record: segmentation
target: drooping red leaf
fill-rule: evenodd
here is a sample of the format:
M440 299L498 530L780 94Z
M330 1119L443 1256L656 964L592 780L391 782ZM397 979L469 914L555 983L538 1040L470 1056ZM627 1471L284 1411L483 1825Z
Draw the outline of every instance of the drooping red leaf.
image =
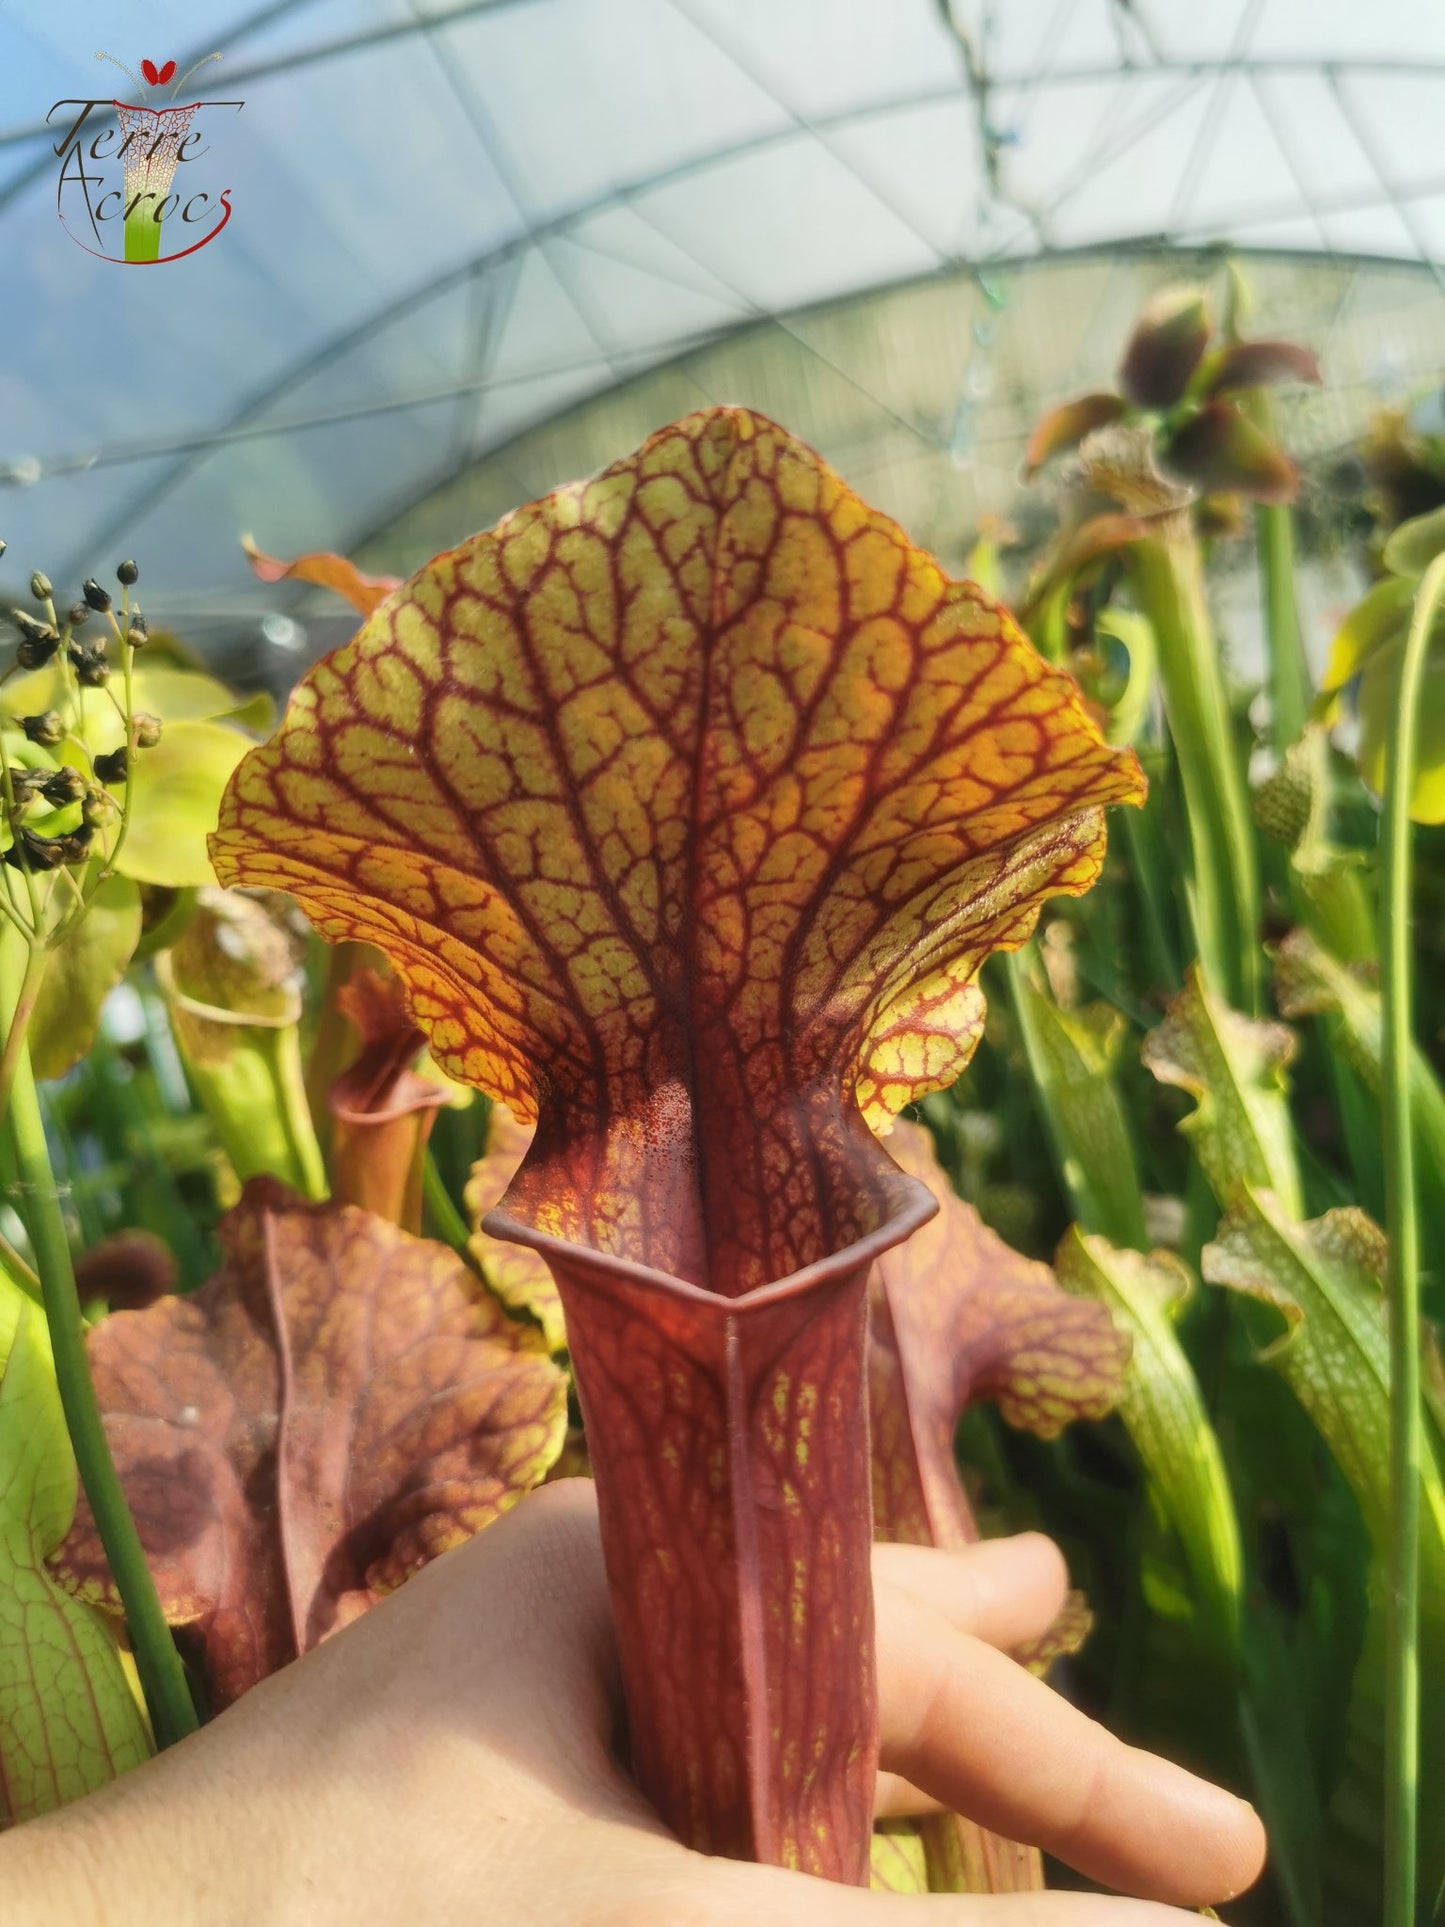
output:
M107 1432L168 1619L193 1631L216 1705L224 1705L339 1627L430 1559L491 1521L542 1478L565 1433L565 1382L533 1332L508 1320L454 1254L351 1207L304 1205L272 1180L255 1179L220 1228L226 1258L220 1273L190 1297L165 1297L143 1311L115 1312L92 1330L87 1347ZM62 1582L113 1611L120 1607L85 1499L55 1562Z
M961 1415L976 1402L995 1402L1007 1422L1050 1439L1076 1418L1103 1416L1117 1400L1130 1349L1103 1305L1065 1294L1048 1266L1011 1250L953 1190L924 1128L900 1121L887 1142L898 1165L926 1186L940 1205L939 1213L905 1244L883 1255L874 1266L870 1287L872 1348L870 1391L874 1447L875 1524L878 1538L952 1548L979 1537L955 1466L954 1438Z
M1130 1348L1103 1305L1068 1297L1048 1267L1020 1255L996 1236L954 1192L925 1129L900 1121L887 1142L898 1165L927 1186L941 1206L937 1217L875 1263L870 1280L870 1394L875 1530L880 1539L957 1548L980 1537L955 1459L954 1439L962 1413L978 1402L995 1401L1009 1422L1050 1438L1075 1418L1100 1416L1111 1408L1120 1391ZM932 1889L996 1893L1033 1891L1044 1885L1037 1851L994 1835L961 1816L943 1814L919 1823ZM1081 1595L1071 1594L1057 1627L1020 1658L1041 1668L1050 1658L1078 1647L1092 1622Z
M1165 288L1147 302L1127 346L1119 373L1120 387L1128 401L1143 409L1169 409L1180 401L1207 348L1211 330L1204 293L1194 286Z
M1164 469L1206 491L1235 491L1262 502L1281 503L1292 501L1298 491L1298 470L1275 442L1227 401L1215 399L1190 418L1162 445L1160 456Z
M1322 377L1317 359L1311 350L1300 344L1282 340L1253 340L1230 344L1211 357L1201 391L1204 396L1211 397L1243 389L1288 382L1320 384Z
M1085 394L1051 409L1036 424L1028 441L1023 470L1025 478L1029 478L1054 455L1077 445L1092 430L1120 418L1125 412L1126 404L1120 396L1106 392Z
M292 579L325 587L345 599L364 616L368 615L400 585L401 578L386 575L372 576L363 573L347 558L331 552L313 552L287 563L267 555L259 549L250 536L242 536L242 545L253 571L260 580L269 583Z
M370 1210L415 1234L421 1231L425 1152L436 1111L448 1101L445 1088L412 1068L425 1040L410 1018L401 982L364 968L336 991L336 1004L361 1035L362 1052L334 1083L328 1098L333 1120L329 1157L332 1198Z
M865 1389L865 1282L870 1261L932 1212L932 1198L892 1163L867 1126L958 1075L980 1026L979 964L992 949L1021 942L1046 895L1088 887L1103 851L1102 804L1140 796L1138 766L1104 744L1067 679L1041 662L1008 617L973 585L953 582L799 443L748 411L711 410L677 423L596 479L561 490L430 564L300 685L276 740L246 761L227 797L212 852L221 875L293 890L326 936L362 938L388 953L442 1067L539 1123L531 1150L485 1230L543 1251L560 1287L599 1496L638 1777L667 1820L692 1845L864 1879L875 1755Z

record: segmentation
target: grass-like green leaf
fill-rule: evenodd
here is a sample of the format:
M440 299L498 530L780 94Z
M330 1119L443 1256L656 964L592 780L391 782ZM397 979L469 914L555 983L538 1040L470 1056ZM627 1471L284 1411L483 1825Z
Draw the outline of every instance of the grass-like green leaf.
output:
M1143 1061L1160 1081L1184 1090L1196 1099L1196 1109L1179 1127L1191 1142L1219 1203L1225 1208L1243 1184L1273 1189L1292 1218L1302 1214L1301 1191L1284 1075L1296 1047L1293 1033L1278 1023L1247 1018L1225 1005L1207 989L1199 970L1189 972L1183 991L1170 1003L1164 1021L1144 1040Z
M1142 1247L1146 1242L1142 1194L1128 1116L1114 1074L1128 1026L1120 1012L1103 1003L1065 1010L1032 982L1023 963L1010 963L1017 1014L1034 1087L1073 1210L1088 1230L1106 1235L1118 1243Z
M1239 1187L1218 1237L1203 1253L1204 1277L1273 1307L1284 1318L1284 1330L1263 1357L1281 1372L1313 1419L1355 1494L1375 1548L1376 1586L1385 1543L1389 1488L1389 1363L1381 1281L1385 1260L1384 1236L1362 1212L1338 1210L1307 1224L1292 1223L1277 1197L1246 1184ZM1437 1681L1445 1664L1445 1490L1440 1433L1429 1418L1421 1483L1420 1585L1422 1677ZM1355 1680L1350 1764L1336 1800L1347 1808L1356 1839L1368 1832L1363 1815L1380 1811L1378 1781L1366 1769L1371 1753L1383 1649L1377 1633L1369 1635ZM1438 1796L1445 1777L1445 1699L1427 1690L1422 1707L1421 1885L1432 1895L1445 1873L1445 1805Z
M1194 1285L1188 1270L1172 1253L1119 1250L1102 1237L1088 1235L1075 1226L1066 1235L1055 1257L1055 1272L1064 1290L1105 1303L1119 1326L1132 1336L1132 1355L1118 1409L1145 1466L1153 1498L1178 1535L1198 1601L1205 1611L1217 1652L1232 1659L1238 1644L1244 1573L1238 1523L1220 1447L1192 1367L1176 1333L1174 1324Z
M1334 1035L1344 1056L1369 1089L1378 1096L1382 1087L1382 1021L1380 995L1375 983L1339 961L1308 930L1295 929L1274 952L1275 992L1284 1016L1330 1016L1338 1019ZM1417 1047L1413 1051L1410 1072L1412 1114L1420 1153L1422 1187L1438 1215L1445 1221L1445 1094L1427 1056Z

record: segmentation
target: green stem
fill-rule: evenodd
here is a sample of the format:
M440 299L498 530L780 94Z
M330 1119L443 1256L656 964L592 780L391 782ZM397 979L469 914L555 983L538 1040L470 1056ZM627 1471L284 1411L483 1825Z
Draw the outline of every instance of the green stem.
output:
M1399 672L1388 747L1384 810L1381 921L1384 1103L1382 1107L1388 1247L1387 1289L1390 1365L1390 1493L1387 1572L1385 1927L1415 1927L1419 1732L1419 1590L1420 1478L1423 1456L1420 1366L1419 1245L1411 1106L1412 1087L1411 820L1421 688L1433 623L1445 592L1445 555L1432 561L1420 584Z
M440 1239L470 1261L470 1230L449 1192L432 1151L429 1147L424 1154L423 1193L426 1210L434 1230Z
M1164 917L1164 904L1168 899L1166 872L1156 818L1151 810L1137 811L1131 809L1117 812L1114 821L1120 829L1135 887L1132 897L1140 912L1145 961L1150 973L1150 988L1175 992L1182 984L1182 973Z
M28 950L25 969L0 1061L0 1118L6 1114L20 1054L26 1043L29 1025L42 987L49 959L48 950L33 940Z
M1263 957L1259 941L1260 893L1256 848L1242 770L1236 749L1218 651L1209 616L1197 540L1182 513L1159 533L1134 542L1126 554L1143 610L1155 630L1166 709L1183 785L1194 857L1194 910L1198 947L1208 981L1231 1002L1254 1014L1260 1007L1263 983Z
M1295 588L1295 550L1292 511L1287 505L1259 504L1255 511L1257 553L1263 582L1266 625L1270 659L1271 725L1273 747L1280 752L1298 739L1304 729L1309 703L1309 680L1304 658Z
M84 1327L70 1252L27 1045L21 1038L7 1120L46 1312L59 1391L80 1475L125 1612L126 1625L157 1744L164 1748L197 1728L198 1722L181 1662L162 1612L152 1577L114 1465L86 1357Z
M275 1043L275 1082L281 1128L295 1168L300 1175L300 1188L304 1196L314 1201L324 1200L330 1194L327 1170L314 1127L304 1083L297 1032L293 1028L276 1036Z
M1270 671L1272 745L1279 754L1303 734L1310 701L1310 679L1304 655L1296 589L1296 568L1293 511L1287 504L1257 504L1254 513L1257 557L1261 576ZM1272 443L1279 439L1274 399L1265 388L1242 397L1244 412Z

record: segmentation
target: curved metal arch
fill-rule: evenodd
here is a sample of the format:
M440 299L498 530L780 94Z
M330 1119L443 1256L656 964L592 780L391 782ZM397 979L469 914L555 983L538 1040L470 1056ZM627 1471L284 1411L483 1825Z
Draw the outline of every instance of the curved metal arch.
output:
M695 356L764 330L807 321L848 305L924 287L946 273L970 274L970 264L960 261L950 268L877 282L789 310L786 315L762 314L746 317L709 335L683 343L618 382L572 400L479 453L470 453L441 471L427 487L427 495L453 485L473 466L495 461L505 464L511 452L531 437L604 398L681 369ZM1384 267L1433 279L1428 262L1351 252L1224 246L1218 243L1167 243L1155 236L1135 240L1101 242L1037 252L1008 261L1009 274L1029 273L1077 262L1157 259L1161 251L1176 254L1181 261L1201 264L1229 259L1278 261L1356 271ZM385 518L375 519L341 539L341 552L353 558L386 533L401 512L427 498L409 492Z
M107 546L128 526L166 500L194 474L214 448L305 381L397 321L469 281L509 264L535 247L560 238L599 215L626 206L649 193L774 146L953 100L967 107L971 93L967 79L956 74L942 82L782 126L687 157L565 209L429 278L388 302L299 359L279 377L246 398L206 441L187 452L172 470L86 540L87 552ZM1102 79L1156 76L1200 79L1242 72L1311 73L1335 79L1342 74L1445 74L1445 64L1381 59L1341 61L1300 57L1259 60L1164 61L1129 68L1116 63L1083 64L1049 74L1049 85L1082 84ZM525 4L527 0L471 0L471 4L415 26L434 27L502 5ZM992 76L994 89L1025 84L1028 76ZM741 320L743 328L770 319L761 313ZM1164 245L1166 236L1143 237L1150 246ZM941 268L958 257L939 255ZM285 68L284 59L265 71Z
M227 85L242 85L397 40L421 34L429 37L435 30L487 13L519 5L532 4L532 0L465 0L442 16L415 16L323 42L230 72L226 77ZM271 4L230 29L219 41L222 50L311 0L273 0ZM0 130L0 149L43 138L55 131L48 121L40 121ZM35 178L36 170L29 170L0 192L0 210Z
M473 278L505 265L542 242L564 238L571 229L648 193L772 146L809 137L806 129L791 125L733 142L616 187L553 216L434 275L385 304L318 347L262 389L250 395L213 433L221 440L315 374L399 320ZM210 453L209 445L192 452L85 543L88 552L105 547L136 519L150 512L185 483ZM956 79L815 119L813 126L827 129L845 127L913 108L964 98L964 89Z

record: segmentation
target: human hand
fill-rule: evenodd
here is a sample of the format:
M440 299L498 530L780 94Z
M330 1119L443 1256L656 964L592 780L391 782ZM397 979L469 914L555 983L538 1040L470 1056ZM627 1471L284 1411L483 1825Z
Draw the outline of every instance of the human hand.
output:
M1065 1596L1063 1561L1050 1542L1034 1534L951 1553L891 1545L875 1549L882 1749L880 1812L922 1811L937 1803L1051 1851L1094 1878L1151 1900L1067 1895L907 1898L838 1887L780 1869L707 1858L678 1845L645 1803L614 1754L620 1696L592 1487L584 1480L544 1488L309 1656L265 1682L200 1733L98 1794L10 1834L0 1846L0 1878L12 1927L202 1927L498 1923L498 1927L712 1927L735 1922L822 1927L1162 1927L1191 1918L1153 1900L1192 1906L1237 1894L1259 1874L1265 1837L1251 1808L1167 1763L1123 1745L1000 1652L1046 1631Z

